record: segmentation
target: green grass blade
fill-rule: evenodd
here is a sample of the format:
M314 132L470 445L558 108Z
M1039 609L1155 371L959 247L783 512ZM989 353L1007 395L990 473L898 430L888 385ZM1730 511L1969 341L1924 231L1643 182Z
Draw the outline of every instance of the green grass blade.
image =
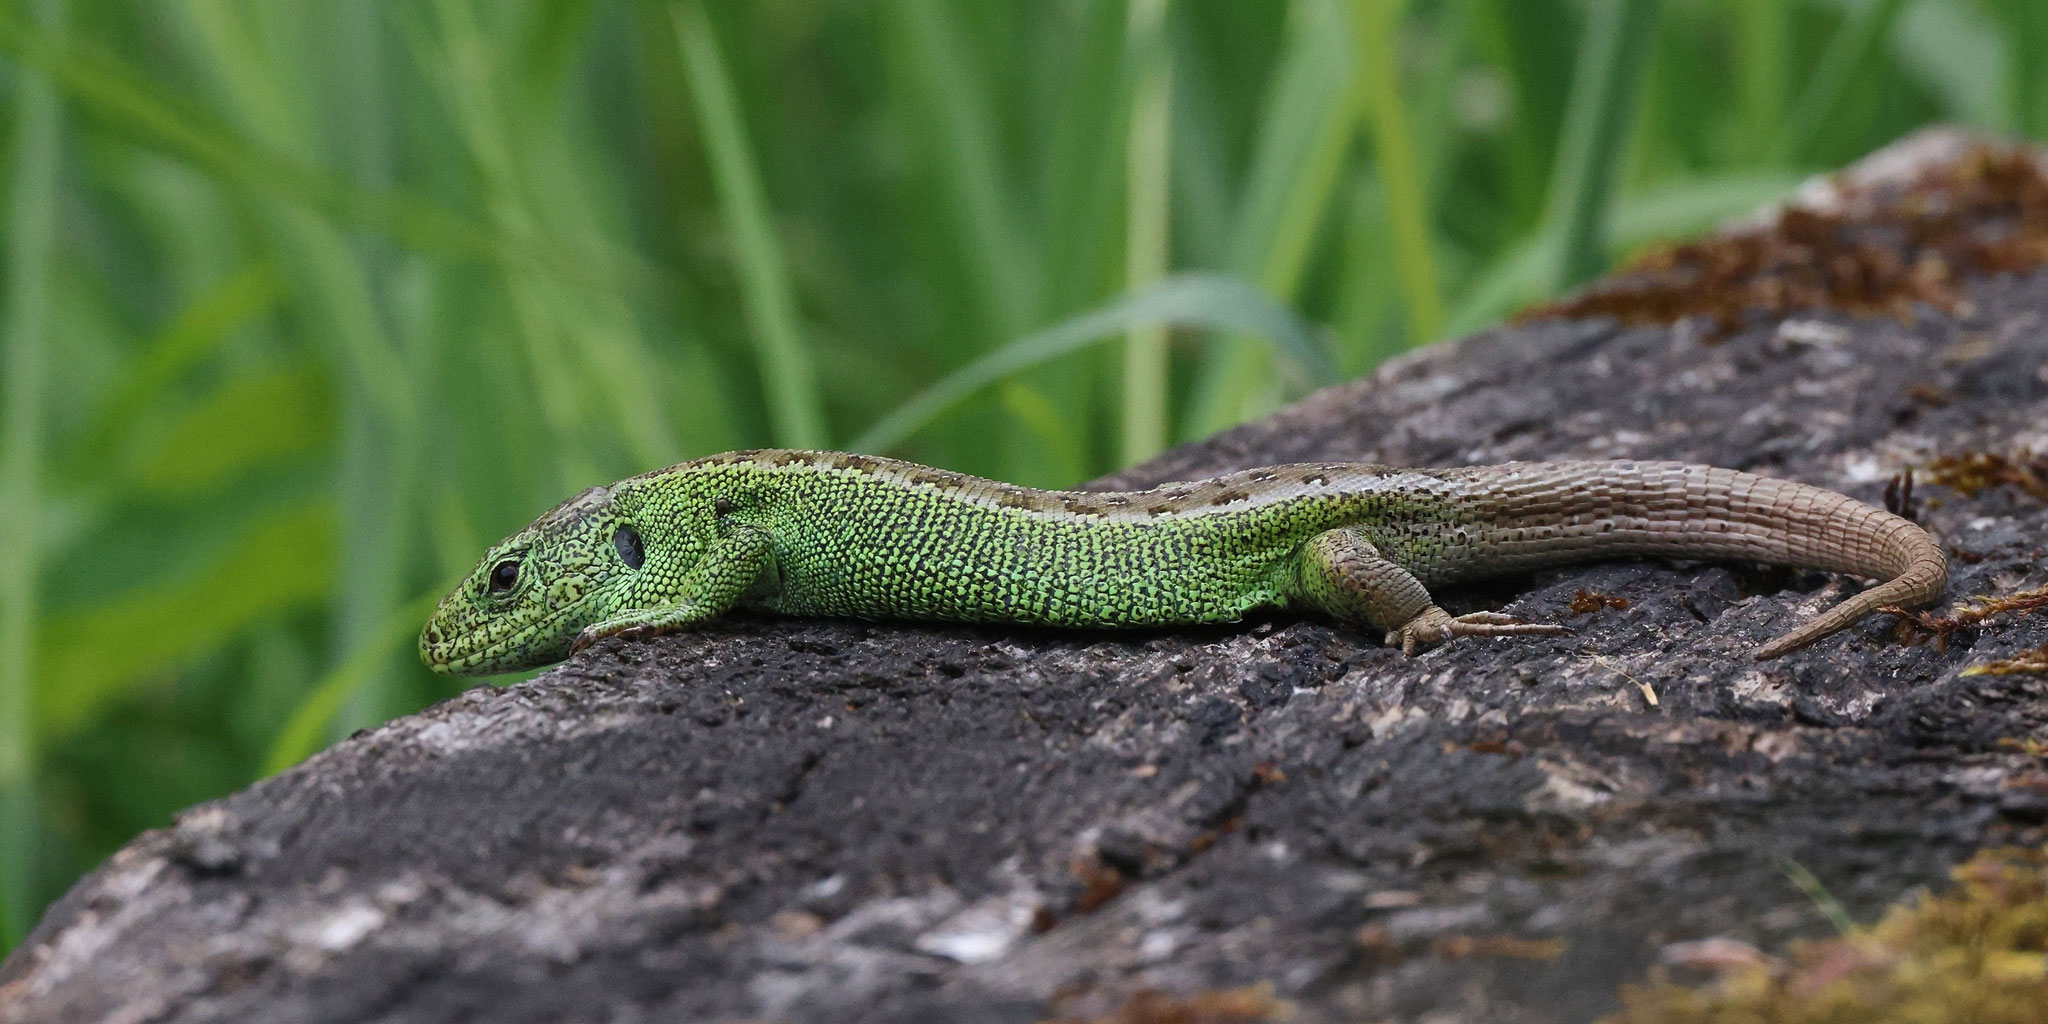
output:
M1864 0L1855 7L1827 43L1815 71L1802 90L1771 151L1772 163L1799 165L1810 156L1814 139L1828 123L1853 85L1881 54L1883 43L1905 5L1904 0Z
M252 625L291 611L318 606L331 597L338 570L335 516L324 504L309 504L265 514L250 524L201 571L84 608L53 610L38 629L37 657L44 678L64 680L64 685L39 694L35 718L40 735L55 740L86 723L94 710L135 684L218 648Z
M570 96L547 93L539 82L522 82L521 68L508 64L501 26L494 19L479 20L469 0L445 0L435 5L444 46L420 50L427 60L440 59L452 111L485 178L487 205L502 231L521 236L566 238L592 251L612 248L611 235L622 227L608 221L590 186L597 169L586 162L588 143L574 117L559 112ZM617 282L572 289L522 258L501 265L520 330L533 359L530 378L534 401L574 442L564 466L642 467L676 462L681 447L662 385L670 382L647 371L660 364L643 341L629 292ZM571 469L563 482L581 486L594 477ZM612 434L623 442L624 459L612 454ZM717 387L708 376L697 386L705 392ZM668 31L674 20L665 14L657 20Z
M1401 94L1394 37L1405 0L1353 0L1353 20L1359 48L1358 62L1379 175L1385 184L1396 266L1406 305L1411 343L1421 344L1435 339L1441 330L1444 314L1435 261L1430 250L1430 202Z
M1626 250L1659 240L1693 235L1782 199L1796 189L1802 177L1790 171L1764 171L1735 173L1671 185L1617 201L1612 222L1612 236L1618 250ZM1448 334L1455 336L1483 329L1523 306L1554 294L1550 273L1555 264L1555 236L1540 231L1514 245L1475 276L1464 301L1449 319Z
M1070 55L1065 63L1032 63L1021 87L1046 96L1045 103L1012 113L1025 119L1035 144L1011 161L1030 179L1038 249L1026 255L1042 273L1041 309L1065 312L1099 299L1106 288L1114 288L1124 254L1128 189L1117 187L1127 180L1128 126L1137 80L1154 61L1130 31L1131 10L1119 0L1084 0L1069 18L1052 19L1032 29L1042 40L1030 45L1059 48Z
M976 69L976 61L954 25L954 7L932 0L893 0L885 7L907 50L910 87L915 103L930 120L933 154L944 186L939 200L952 206L964 234L956 247L972 274L980 305L988 312L992 338L1011 337L1033 325L1042 293L1042 279L1027 254L1035 250L1034 237L1010 206L1016 192L1004 171L994 104Z
M526 260L509 256L499 262L504 305L526 356L526 372L513 390L558 440L552 460L558 469L556 489L584 485L605 475L607 418L621 430L632 466L663 464L674 442L642 362L633 361L631 333L608 286L568 290L541 274ZM539 235L564 222L583 232L581 200L572 190L554 190L537 151L544 131L508 94L497 41L488 35L469 0L437 0L431 29L417 7L404 22L418 65L437 83L436 96L447 107L480 183L478 190L494 224L510 235ZM497 338L478 338L485 352L497 349Z
M1223 102L1207 69L1191 61L1180 61L1174 68L1172 122L1170 129L1172 197L1176 247L1199 266L1228 265L1232 182L1216 108Z
M1408 347L1409 332L1403 327L1402 299L1384 254L1391 249L1387 191L1376 174L1363 169L1349 187L1342 223L1343 234L1339 258L1342 270L1338 277L1331 316L1338 372L1346 378L1357 376Z
M108 386L77 449L75 473L84 474L109 464L121 440L133 432L146 410L162 399L178 380L222 346L237 328L274 309L282 295L282 283L269 264L259 263L222 277L194 300L127 362L120 377Z
M354 692L368 684L386 660L409 641L415 640L428 617L447 588L439 586L394 609L382 627L368 635L361 644L321 678L292 711L262 761L260 775L269 776L293 766L321 748L331 731L331 725Z
M1788 858L1782 863L1782 872L1793 886L1812 903L1817 911L1829 921L1839 935L1847 936L1855 933L1857 929L1856 923L1843 904L1826 887L1812 871L1796 860Z
M1455 175L1445 173L1449 159L1467 144L1467 134L1459 129L1458 96L1463 86L1475 80L1471 50L1480 20L1479 8L1486 0L1446 0L1426 29L1443 42L1433 64L1421 78L1412 98L1402 105L1414 115L1406 119L1412 129L1407 135L1417 154L1414 160L1422 193L1432 204L1423 223L1433 226L1439 210L1435 207L1460 183Z
M521 102L537 106L551 103L564 86L566 76L574 69L574 60L592 19L594 0L540 0L527 6L513 48L513 65L525 70Z
M37 802L38 743L34 683L40 669L34 644L40 616L39 556L44 452L44 391L48 374L51 272L59 189L59 138L65 127L53 86L42 74L29 74L18 79L15 107L19 128L8 186L9 232L6 248L4 336L0 336L0 403L4 403L4 420L0 420L0 950L13 947L26 933L40 907L36 860L43 833ZM41 0L34 13L47 31L56 31L64 15L60 1Z
M356 247L331 223L303 209L271 201L256 207L267 241L278 254L295 302L320 329L309 340L327 352L343 386L340 423L341 456L335 471L341 562L351 570L338 576L332 611L337 644L346 651L360 645L402 596L401 579L412 532L404 511L412 498L422 437L418 374L387 331L374 256ZM238 119L267 147L308 162L320 157L319 137L306 120L327 105L317 101L302 65L256 43L252 15L222 0L195 0L183 8L211 72L225 85ZM375 724L406 710L395 676L387 673L357 692L341 723L344 731ZM294 8L277 14L304 34L311 12Z
M995 391L997 402L1014 419L1046 442L1045 463L1039 473L1059 487L1089 476L1080 454L1085 451L1079 425L1045 392L1014 377L1001 382Z
M1263 108L1247 180L1234 215L1229 258L1234 269L1269 286L1292 283L1300 266L1301 236L1322 207L1318 173L1333 149L1340 152L1354 124L1351 32L1346 11L1331 0L1297 0L1291 10L1287 42Z
M150 500L173 501L224 490L261 468L307 452L329 441L335 434L334 400L328 375L304 366L233 376L137 441L124 492Z
M1654 242L1695 235L1715 228L1728 221L1751 214L1786 198L1801 184L1805 177L1792 169L1764 168L1734 170L1720 174L1672 182L1622 197L1615 205L1611 232L1619 250L1625 251Z
M812 359L800 332L794 291L772 220L764 188L749 145L738 104L710 22L697 0L682 0L673 7L673 21L722 212L739 259L743 302L754 335L775 442L783 447L816 448L826 445L825 420Z
M1248 182L1233 223L1230 265L1240 274L1258 281L1272 294L1286 300L1294 296L1357 124L1358 95L1347 10L1332 0L1298 0L1292 10L1286 50L1267 99ZM1268 349L1247 336L1223 338L1202 366L1182 435L1202 436L1264 411L1279 400Z
M1558 155L1554 150L1569 102L1567 77L1557 71L1571 60L1570 15L1582 6L1553 0L1476 0L1472 9L1472 44L1485 61L1488 74L1498 76L1512 108L1493 156L1502 163L1505 208L1495 215L1512 234L1520 235L1540 223L1544 215L1545 191L1555 170Z
M1771 138L1761 127L1780 124L1786 115L1789 91L1788 66L1791 59L1790 24L1794 6L1782 0L1739 0L1734 9L1737 85L1742 110L1741 123L1749 128L1744 156L1758 159L1766 155Z
M877 452L889 450L972 393L1026 369L1111 338L1138 325L1164 323L1179 327L1227 330L1266 340L1286 373L1300 386L1328 383L1334 376L1314 329L1259 287L1233 277L1208 273L1189 273L1172 276L1141 292L1129 294L1049 328L1015 340L953 372L919 393L854 440L852 451Z
M59 42L6 12L0 10L0 50L48 74L72 101L100 116L126 137L191 163L230 186L300 206L338 224L372 231L420 252L466 260L527 260L575 286L624 281L643 294L661 295L671 288L666 277L626 251L581 249L561 239L501 234L449 208L401 191L382 192L324 172L248 138L165 89L164 83L136 67L81 44Z
M1607 259L1607 218L1620 157L1636 105L1643 70L1653 44L1653 31L1661 0L1596 0L1574 71L1571 99L1552 183L1547 218L1556 237L1556 267L1551 286L1558 291L1594 277L1605 268Z
M384 29L385 14L377 4L343 4L333 7L333 46L338 58L332 74L319 76L326 109L332 112L341 140L338 166L363 187L388 193L396 179L397 121L388 71L391 56ZM388 253L373 253L378 264L388 263Z
M1939 99L1944 120L2008 134L2017 128L2010 84L2014 76L2013 56L1989 13L1970 0L1922 0L1903 9L1887 55Z
M1126 289L1136 293L1164 278L1168 263L1170 144L1172 69L1163 34L1168 0L1136 0L1129 9L1130 38L1141 65L1133 95L1127 146L1127 202ZM1163 450L1169 435L1167 330L1163 324L1135 327L1127 335L1124 360L1122 462L1131 465Z
M2009 88L2011 95L2009 102L2016 130L2037 142L2048 138L2048 5L2035 0L1998 0L1994 7L2004 22L2012 64Z

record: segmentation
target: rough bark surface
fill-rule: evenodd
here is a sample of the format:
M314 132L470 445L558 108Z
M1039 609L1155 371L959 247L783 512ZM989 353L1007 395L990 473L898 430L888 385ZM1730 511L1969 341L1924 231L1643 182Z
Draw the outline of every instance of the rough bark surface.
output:
M1747 652L1857 586L1830 576L1748 566L1630 562L1542 573L1441 595L1454 613L1492 607L1577 628L1570 638L1461 642L1411 659L1323 623L1277 618L1221 628L1127 634L744 619L646 644L606 643L526 685L479 689L362 735L132 842L59 902L0 972L0 1022L1036 1021L1059 1017L1141 1019L1144 989L1185 998L1268 982L1300 1021L1577 1022L1600 1015L1675 942L1721 936L1769 948L1829 929L1822 905L1790 879L1808 873L1864 920L1981 846L2042 841L2048 798L2039 740L2048 728L2048 675L1963 675L1967 667L2048 643L2048 611L2002 615L1939 644L1903 645L1883 615L1781 662L1752 664ZM1344 458L1423 466L1589 456L1682 459L1788 476L1878 502L1892 473L1948 454L2048 452L2048 272L1972 280L1964 309L1901 320L1817 311L1707 339L1697 329L1560 321L1500 329L1439 347L1104 483L1143 484L1274 462ZM1950 601L2042 585L2048 506L2020 485L1956 492L1921 478L1922 520L1956 556ZM1955 138L1919 137L1862 165L1866 176L1901 175L1954 152ZM1241 992L1206 1002L1209 1020L1253 1020L1264 996ZM1579 590L1627 602L1575 615Z

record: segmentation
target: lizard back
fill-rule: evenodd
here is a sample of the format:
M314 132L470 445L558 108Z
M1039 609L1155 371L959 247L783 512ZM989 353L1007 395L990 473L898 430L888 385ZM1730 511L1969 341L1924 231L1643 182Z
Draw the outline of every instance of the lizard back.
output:
M1441 489L1443 485L1416 474L1360 464L1316 464L1262 468L1139 492L1042 491L882 458L819 452L761 451L713 457L640 479L730 496L738 520L763 526L776 539L777 580L748 603L779 613L1019 622L1096 627L1234 621L1252 609L1284 604L1282 577L1293 554L1306 539L1335 526L1444 503L1383 486L1389 474L1411 477L1418 488Z

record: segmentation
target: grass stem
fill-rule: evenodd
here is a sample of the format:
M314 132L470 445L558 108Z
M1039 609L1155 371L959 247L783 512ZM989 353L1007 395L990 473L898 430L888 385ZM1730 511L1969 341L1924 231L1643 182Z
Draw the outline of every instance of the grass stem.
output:
M1358 38L1358 66L1379 175L1386 188L1390 226L1395 248L1393 256L1406 307L1411 345L1435 340L1442 328L1444 314L1436 267L1430 248L1430 203L1402 96L1395 38L1405 0L1353 0L1353 26Z
M37 743L34 708L35 653L40 601L39 558L44 448L44 394L48 372L52 256L59 191L59 142L64 123L53 86L45 75L31 72L19 78L15 105L19 130L8 193L10 231L6 248L4 335L0 335L0 400L5 419L0 421L0 948L11 947L23 938L40 906L36 863L42 832L37 800ZM34 6L39 27L57 33L63 16L61 0L42 0Z
M1904 8L1904 0L1867 0L1855 6L1827 43L1815 71L1802 90L1771 151L1774 162L1798 165L1813 152L1813 144L1865 69L1881 55L1881 45Z
M1606 265L1607 224L1620 155L1632 118L1644 67L1653 45L1653 31L1661 0L1595 0L1576 63L1569 106L1562 133L1547 217L1557 247L1553 291L1568 288L1596 276Z
M743 302L754 337L773 436L779 446L802 448L823 447L826 442L825 420L814 367L799 326L794 290L768 205L766 191L747 140L739 105L709 19L698 0L683 0L673 7L674 24L720 207L738 257Z
M1126 287L1135 292L1164 278L1168 262L1171 96L1171 64L1163 30L1168 0L1134 0L1129 10L1129 37L1132 49L1141 62L1133 92L1127 151L1127 196ZM1122 463L1134 464L1164 449L1168 435L1168 334L1164 324L1150 324L1132 328L1126 340L1124 365Z

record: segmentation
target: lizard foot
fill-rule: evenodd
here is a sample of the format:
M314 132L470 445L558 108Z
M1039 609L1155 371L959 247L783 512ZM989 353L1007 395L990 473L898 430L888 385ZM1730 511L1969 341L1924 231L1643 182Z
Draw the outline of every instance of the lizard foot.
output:
M659 624L644 624L607 629L601 625L587 627L580 632L572 643L570 654L580 653L599 640L611 637L617 637L630 642L644 641L676 630L672 627L665 628Z
M1525 623L1511 616L1497 612L1476 612L1454 617L1436 606L1430 606L1398 629L1387 633L1385 643L1389 646L1399 645L1404 654L1412 655L1419 649L1439 644L1455 637L1544 636L1569 635L1572 631L1566 626L1543 623Z
M687 602L669 608L646 612L634 612L585 627L572 642L570 654L577 653L589 647L597 641L609 637L617 637L630 642L642 641L685 630L714 616L724 608L696 602Z

